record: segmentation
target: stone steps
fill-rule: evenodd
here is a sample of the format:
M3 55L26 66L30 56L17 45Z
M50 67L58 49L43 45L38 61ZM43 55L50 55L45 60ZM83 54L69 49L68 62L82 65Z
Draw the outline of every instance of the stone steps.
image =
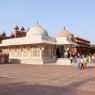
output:
M56 64L61 65L71 65L70 60L69 58L58 58L58 59L56 63Z

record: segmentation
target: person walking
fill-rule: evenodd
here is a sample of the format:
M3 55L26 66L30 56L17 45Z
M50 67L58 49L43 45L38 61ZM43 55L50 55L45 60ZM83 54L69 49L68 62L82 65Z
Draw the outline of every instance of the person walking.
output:
M83 60L84 56L82 54L81 60L81 64L80 69L84 69Z
M71 65L73 61L73 58L71 54L70 59Z
M81 65L81 60L80 56L77 56L77 64L79 70Z
M86 56L84 56L83 61L83 65L85 70L87 65L87 60Z

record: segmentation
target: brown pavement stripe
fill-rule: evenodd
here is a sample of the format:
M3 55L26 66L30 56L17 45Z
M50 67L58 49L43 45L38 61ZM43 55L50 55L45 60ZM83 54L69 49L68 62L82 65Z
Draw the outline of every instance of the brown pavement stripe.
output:
M68 66L49 65L31 65L13 64L3 64L5 65L0 65L0 85L1 93L0 95L27 95L31 95L30 93L34 92L33 93L32 95L75 95L95 95L92 93L95 93L94 89L95 87L95 68L89 68L85 70L77 70L77 68L76 67ZM12 94L11 94L11 90L13 90ZM5 87L8 87L9 84L9 89ZM28 93L30 94L26 94L27 91L27 93L30 92ZM24 92L25 89L26 92L25 92ZM35 90L36 89L38 90ZM14 94L13 93L14 91Z

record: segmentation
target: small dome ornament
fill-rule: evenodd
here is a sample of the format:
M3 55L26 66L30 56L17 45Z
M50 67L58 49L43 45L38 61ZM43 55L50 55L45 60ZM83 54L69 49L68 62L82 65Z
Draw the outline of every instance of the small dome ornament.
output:
M39 27L39 23L37 19L37 24Z
M65 32L66 28L64 25L64 30Z

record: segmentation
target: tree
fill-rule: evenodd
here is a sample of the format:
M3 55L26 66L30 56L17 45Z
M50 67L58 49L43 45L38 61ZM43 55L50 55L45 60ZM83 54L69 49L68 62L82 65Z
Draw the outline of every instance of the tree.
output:
M0 35L2 39L5 39L6 38L6 34L3 30L3 33Z

